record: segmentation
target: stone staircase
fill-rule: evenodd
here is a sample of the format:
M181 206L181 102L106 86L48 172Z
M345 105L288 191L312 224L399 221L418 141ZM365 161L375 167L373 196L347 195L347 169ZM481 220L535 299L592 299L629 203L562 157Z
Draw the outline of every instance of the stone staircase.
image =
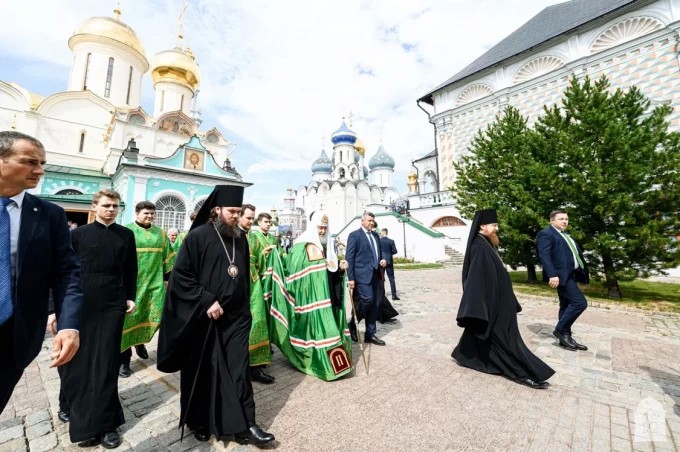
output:
M462 265L464 260L464 255L445 244L445 253L449 258L441 263L449 265Z

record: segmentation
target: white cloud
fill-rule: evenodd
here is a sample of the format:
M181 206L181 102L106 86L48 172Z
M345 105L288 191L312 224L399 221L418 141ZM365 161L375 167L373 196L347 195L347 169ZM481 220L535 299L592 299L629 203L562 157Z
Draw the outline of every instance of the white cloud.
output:
M295 187L310 180L309 167L321 150L321 138L325 136L327 153L331 151L330 136L350 110L354 113L353 128L366 144L369 159L381 142L397 161L398 176L408 173L411 159L433 150L433 131L424 112L417 107L416 100L482 54L554 0L469 0L401 2L389 0L304 1L258 0L227 2L220 0L194 0L189 3L184 26L185 43L192 48L200 65L202 82L199 103L203 110L204 126L225 129L228 140L237 135L242 142L233 157L234 163L268 202L272 195L281 198L289 181ZM112 3L77 0L38 1L0 2L0 16L13 18L0 26L0 60L18 57L30 62L31 71L39 64L59 65L64 71L59 77L67 80L71 57L66 41L79 24L91 16L111 15ZM140 2L122 1L123 21L135 29L143 42L149 61L155 53L175 46L180 0L159 0ZM405 181L395 178L395 185L403 191ZM143 98L149 103L153 93L146 92ZM286 172L303 180L288 180ZM144 88L152 89L148 80Z

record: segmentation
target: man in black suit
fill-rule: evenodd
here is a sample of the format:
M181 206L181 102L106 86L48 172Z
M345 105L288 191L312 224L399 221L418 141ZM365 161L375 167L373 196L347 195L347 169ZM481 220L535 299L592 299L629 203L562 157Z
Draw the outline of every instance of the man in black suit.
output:
M393 260L393 255L397 254L397 249L394 241L388 237L388 229L384 228L381 230L380 245L382 255L386 262L385 270L390 283L392 300L401 300L397 295L394 273Z
M578 287L577 282L589 284L589 272L582 251L576 243L565 231L568 226L568 216L565 210L556 210L549 213L550 226L540 231L536 237L539 257L543 267L543 279L549 282L549 287L557 289L560 303L558 322L553 333L559 339L559 345L571 351L580 350L587 350L586 346L573 340L571 327L587 306L586 299Z
M382 255L379 243L381 238L373 230L374 215L369 212L365 212L362 217L361 227L349 234L348 238L345 258L348 263L348 281L350 289L358 291L358 302L357 311L359 316L363 315L366 320L365 342L385 346L385 342L376 337L376 323L380 299L379 284L383 284L379 268L386 266L386 262ZM355 321L353 317L349 325L353 340L358 339Z
M70 362L79 347L79 321L83 298L81 286L80 264L72 247L66 216L62 208L25 192L36 187L44 173L45 155L44 147L37 139L15 131L1 131L0 139L0 414L4 409L24 370L38 354L43 342L48 314L48 297L51 289L59 330L53 341L51 368Z

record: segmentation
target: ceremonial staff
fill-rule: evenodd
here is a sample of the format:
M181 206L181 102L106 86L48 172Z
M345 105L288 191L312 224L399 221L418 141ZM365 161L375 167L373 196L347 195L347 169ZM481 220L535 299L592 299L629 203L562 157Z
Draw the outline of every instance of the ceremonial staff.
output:
M357 327L357 333L356 331L359 346L362 357L367 375L369 374L366 358L363 352L363 342L361 336L359 332L358 324L359 322L354 303L353 294L353 289L349 289L350 300L352 308L352 313L356 323Z

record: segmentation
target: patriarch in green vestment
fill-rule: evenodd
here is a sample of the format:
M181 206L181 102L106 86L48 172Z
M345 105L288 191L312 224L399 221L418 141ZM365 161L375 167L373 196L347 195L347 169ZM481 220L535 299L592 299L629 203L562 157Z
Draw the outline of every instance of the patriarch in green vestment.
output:
M344 270L348 267L346 261L338 261L333 239L328 232L328 216L320 211L313 214L309 227L296 241L286 258L286 272L279 254L271 253L267 261L268 266L263 283L264 297L271 300L271 339L293 366L305 373L326 381L335 380L351 372L352 366L350 333L347 325Z
M135 206L136 218L135 222L126 226L134 233L137 253L138 270L136 300L136 311L125 318L121 347L122 354L120 376L129 377L131 373L130 362L132 354L131 347L135 347L138 356L143 359L148 359L148 354L144 345L150 342L159 327L165 298L165 283L174 263L175 254L165 233L161 228L152 224L155 217L155 205L148 201L142 201Z

